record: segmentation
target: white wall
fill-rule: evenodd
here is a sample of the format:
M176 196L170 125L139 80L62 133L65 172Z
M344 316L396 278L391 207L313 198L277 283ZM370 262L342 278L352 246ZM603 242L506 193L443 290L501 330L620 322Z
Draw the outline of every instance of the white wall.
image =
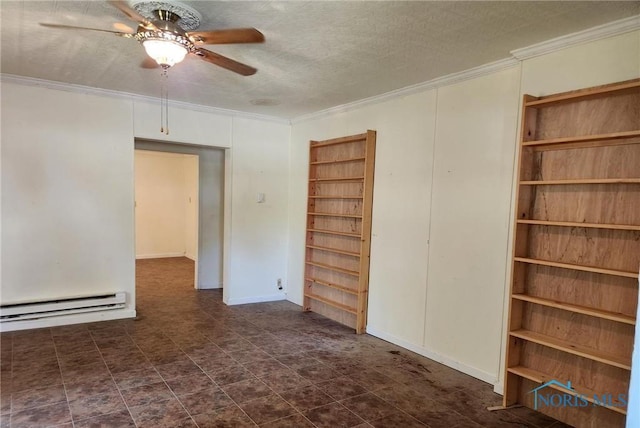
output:
M289 287L288 299L302 305L302 288L304 273L304 258L309 139L319 140L362 133L368 129L377 130L376 163L375 167L371 251L368 330L390 334L399 340L409 343L422 343L424 331L428 243L429 236L430 197L435 121L436 91L429 91L348 112L296 124L292 127L290 196Z
M231 149L225 153L225 208L223 295L225 303L234 304L283 299L285 294L277 289L276 284L278 277L287 285L288 187L288 169L290 126L282 122L262 120L249 117L219 115L197 111L186 111L175 108L170 109L170 135L160 134L159 107L154 104L135 100L134 105L134 133L136 138L201 145ZM266 194L266 203L256 204L256 195L259 191Z
M199 218L198 214L199 200L199 173L198 156L190 155L183 155L183 165L185 185L187 189L185 211L185 256L193 260L197 260L198 252L198 224Z
M579 45L523 61L522 78L522 93L540 96L636 78L640 75L640 31L635 31L617 36Z
M2 143L2 280L0 301L4 304L119 291L127 292L127 311L113 311L109 316L134 316L133 136L131 132L133 124L131 103L123 100L3 83L1 129Z
M229 242L229 253L236 256L229 259L229 269L225 281L235 285L225 296L225 301L230 304L237 304L258 301L280 300L285 298L285 294L277 289L277 279L281 278L285 286L287 282L288 205L288 156L289 126L276 123L259 123L254 120L242 118L233 118L233 147L232 156L228 160L234 172L230 190L232 195L231 200L227 203L231 218L231 230L229 236L224 236ZM257 203L257 193L265 193L265 203Z
M233 157L238 169L230 162L225 169L225 183L229 214L225 220L225 236L229 237L224 270L232 270L226 277L225 298L232 303L260 300L267 296L283 298L284 294L274 295L276 275L286 283L287 250L287 176L289 129L288 124L256 118L239 118L210 111L195 111L170 107L170 136L159 133L159 105L142 100L90 93L47 88L45 82L37 86L2 79L2 130L2 283L0 289L0 304L22 301L50 299L97 292L127 291L129 301L128 310L53 318L40 322L38 326L93 321L115 316L134 316L134 259L134 139L139 138L227 148L227 159ZM256 186L267 193L268 205L255 208L251 189ZM13 328L2 325L3 330L30 326L13 324ZM258 249L263 258L253 258ZM238 192L232 191L236 179Z
M225 189L225 302L238 303L281 298L275 280L284 279L288 299L300 304L302 297L308 141L347 135L374 128L379 134L374 197L369 330L374 334L442 361L489 382L501 377L500 346L506 314L510 220L513 209L509 207L515 143L515 101L524 93L540 95L634 78L640 76L640 32L636 31L526 60L519 67L452 85L292 125L208 112L171 108L171 135L159 133L159 108L157 104L2 83L2 262L1 303L59 297L90 291L133 291L133 137L226 148ZM631 387L640 390L636 364ZM257 205L256 193L266 193L266 203Z
M197 205L192 202L198 191L197 156L141 150L135 150L135 222L136 258L180 257L188 254L194 259L197 234Z
M161 133L161 112L159 104L138 100L134 100L134 132L136 138L177 143L182 143L227 148L232 146L232 116L215 114L203 111L188 110L169 106L169 134Z
M290 168L289 299L300 304L302 297L308 158L308 141L360 133L367 129L378 130L373 213L368 331L372 334L433 358L488 382L496 383L496 391L501 392L502 365L511 250L510 245L513 213L512 202L519 108L522 93L541 95L639 77L640 33L633 32L525 60L521 65L463 82L408 96L301 121L292 125Z
M496 381L499 370L503 301L510 218L511 193L518 112L519 66L500 72L439 89L437 110L435 162L432 200L431 239L427 293L425 347L470 370L471 374L486 380Z
M488 381L496 381L498 370L510 197L518 97L519 68L514 68L452 86L424 92L293 125L291 150L290 245L290 300L301 301L303 276L306 181L309 141L360 133L368 129L377 130L377 145L374 192L369 296L368 332L464 370Z

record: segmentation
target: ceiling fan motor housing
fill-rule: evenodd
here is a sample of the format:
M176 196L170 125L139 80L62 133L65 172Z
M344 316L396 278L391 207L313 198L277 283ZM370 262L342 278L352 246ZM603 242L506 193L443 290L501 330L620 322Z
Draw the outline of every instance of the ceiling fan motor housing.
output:
M175 23L181 18L170 11L157 10L157 17L161 18L152 21L156 29L149 29L141 24L138 28L138 30L134 37L137 40L142 43L148 40L158 40L176 43L184 47L187 51L191 53L195 51L195 45L188 37L185 31L180 26Z
M167 0L163 1L150 1L143 0L139 1L133 1L132 5L135 10L147 18L151 21L157 20L174 22L185 31L191 31L199 28L202 17L198 11L189 6L176 1Z

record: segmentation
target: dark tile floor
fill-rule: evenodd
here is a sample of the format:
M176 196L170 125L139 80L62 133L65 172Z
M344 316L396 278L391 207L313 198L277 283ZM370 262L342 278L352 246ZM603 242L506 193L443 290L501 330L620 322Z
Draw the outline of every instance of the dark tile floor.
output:
M501 403L491 386L369 335L355 335L352 331L316 314L301 312L299 307L286 301L229 307L222 304L220 291L197 291L193 290L193 262L184 258L137 261L138 320L113 321L1 334L0 428L52 426L81 428L88 427L293 427L448 427L561 427L560 423L525 408L489 413L485 407Z

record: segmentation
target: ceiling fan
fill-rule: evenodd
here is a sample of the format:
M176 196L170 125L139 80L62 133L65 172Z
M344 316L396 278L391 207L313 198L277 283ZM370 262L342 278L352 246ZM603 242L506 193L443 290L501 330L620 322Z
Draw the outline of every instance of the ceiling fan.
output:
M257 69L203 48L198 45L219 44L252 43L264 43L264 35L254 28L244 28L220 30L194 31L200 25L200 14L192 8L174 1L158 1L140 2L131 7L125 0L111 0L107 2L121 11L129 18L139 24L135 33L48 23L40 23L40 25L53 28L87 30L113 33L117 36L136 39L143 45L148 55L155 60L157 64L166 70L170 67L180 62L189 54L208 62L244 76L249 76L255 74ZM146 13L150 18L143 16L141 12Z

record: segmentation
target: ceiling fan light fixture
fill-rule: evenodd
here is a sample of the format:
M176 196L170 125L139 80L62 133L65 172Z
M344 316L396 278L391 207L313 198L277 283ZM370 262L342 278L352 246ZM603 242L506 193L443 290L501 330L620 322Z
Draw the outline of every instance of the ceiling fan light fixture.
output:
M147 54L152 58L161 66L166 67L170 67L182 61L188 52L187 48L179 43L163 39L147 39L142 42L143 45Z

